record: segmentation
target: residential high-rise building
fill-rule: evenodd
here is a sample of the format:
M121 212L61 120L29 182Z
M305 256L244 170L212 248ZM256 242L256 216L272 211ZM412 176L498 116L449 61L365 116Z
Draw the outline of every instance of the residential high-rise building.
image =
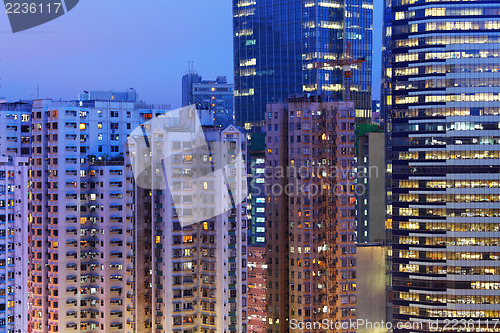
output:
M28 189L29 157L2 156L0 160L0 331L10 333L28 331L28 312L29 308L28 293L28 235L28 223L30 216L28 209ZM5 119L1 110L1 120Z
M356 317L356 225L355 192L356 188L355 161L355 110L352 102L333 102L322 96L304 97L289 97L287 103L268 104L266 115L266 145L267 245L267 300L268 332L287 332L300 324L327 321L334 323L327 331L355 332L347 321ZM302 326L304 332L317 332L318 327Z
M0 330L7 332L24 332L28 330L28 313L30 305L28 298L28 262L29 223L30 215L28 210L29 204L29 184L28 179L29 171L31 112L31 103L27 102L4 103L0 103L0 120L3 130L0 134L0 283Z
M239 203L236 195L246 188L246 163L235 158L239 151L243 157L246 153L245 135L233 125L223 128L214 125L213 118L200 117L200 112L193 105L172 111L163 118L153 119L132 135L129 144L131 163L135 165L137 191L136 192L138 230L136 240L138 261L136 286L137 304L137 331L192 333L196 332L213 333L226 333L247 332L247 224L246 201ZM217 213L216 207L227 200L233 198L227 211ZM198 119L203 132L203 140L193 134L197 129ZM222 169L225 174L224 179L219 175ZM143 134L147 132L147 140Z
M266 104L282 102L290 95L307 93L319 95L326 94L339 101L343 99L344 75L341 68L312 69L314 63L341 59L347 57L348 40L351 45L351 54L353 58L366 57L367 61L352 71L352 99L355 103L358 117L369 120L371 113L372 22L373 8L372 0L332 0L322 1L306 0L278 1L266 0L260 1L238 0L233 2L235 101L236 123L248 129L254 126L263 126L265 122Z
M202 77L196 73L188 73L182 77L182 106L187 106L193 104L200 109L211 110L216 126L226 127L234 123L233 94L233 84L228 83L225 76L220 76L215 80L202 80Z
M500 317L500 300L496 289L500 288L499 216L500 188L499 170L500 152L500 77L498 73L500 66L500 4L496 1L417 1L394 0L386 2L385 25L384 87L383 96L389 141L389 167L392 177L389 206L392 212L387 221L388 227L392 226L392 277L394 332L406 332L438 330L442 330L446 320L466 321L471 331L494 331L499 329L485 323ZM423 322L423 327L397 328L396 322ZM464 331L463 326L448 326L447 331Z
M78 101L56 102L49 100L23 101L12 103L0 103L0 122L5 130L0 136L0 208L6 211L0 215L0 326L6 328L7 332L76 330L85 331L129 331L135 328L135 248L134 185L131 167L125 163L125 142L128 134L141 123L166 111L159 109L138 109L138 107L150 107L121 92L99 94L91 93L94 97L98 95L105 100L92 100L87 96ZM28 188L30 204L28 208Z
M126 152L125 144L128 133L147 117L134 108L134 102L92 101L79 101L63 102L48 100L34 100L32 113L30 189L31 203L29 258L30 262L30 331L35 332L83 331L132 332L134 320L135 239L134 186L132 171L125 163Z

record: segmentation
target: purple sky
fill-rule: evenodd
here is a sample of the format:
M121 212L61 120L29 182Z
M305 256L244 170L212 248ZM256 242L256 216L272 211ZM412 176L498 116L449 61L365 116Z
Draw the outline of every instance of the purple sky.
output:
M232 83L232 37L231 2L227 0L184 0L180 1L162 0L81 0L77 7L62 17L36 28L15 34L11 32L7 17L2 6L0 11L0 95L11 101L36 97L36 85L40 85L40 97L72 99L84 90L124 90L131 87L136 89L141 99L151 103L171 104L173 108L181 105L181 78L187 69L187 62L192 59L196 72L207 78L214 78L219 75L226 75ZM376 0L375 27L381 27L381 0ZM380 65L374 65L374 84L379 85ZM375 38L374 51L380 50L380 38ZM380 95L377 88L373 97ZM375 63L380 60L375 54Z

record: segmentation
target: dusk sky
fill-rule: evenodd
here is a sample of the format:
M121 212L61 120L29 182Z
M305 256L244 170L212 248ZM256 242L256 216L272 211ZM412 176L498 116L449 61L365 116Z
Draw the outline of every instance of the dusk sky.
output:
M141 99L149 103L170 104L175 108L181 105L181 77L186 73L188 61L194 61L194 70L207 79L224 74L233 83L232 68L233 63L231 0L184 0L180 1L162 0L139 1L135 0L82 0L72 11L55 20L30 30L12 34L3 6L0 15L0 95L10 101L35 98L38 84L41 98L73 99L84 90L125 90L131 87L135 88ZM382 0L375 0L374 43L374 99L380 95L380 62L382 11Z

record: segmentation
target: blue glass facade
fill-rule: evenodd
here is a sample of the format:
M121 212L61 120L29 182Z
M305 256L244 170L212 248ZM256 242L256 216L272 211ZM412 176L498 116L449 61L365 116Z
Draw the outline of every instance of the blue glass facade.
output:
M383 97L387 123L390 186L389 217L387 225L392 227L392 310L394 332L422 332L437 331L460 332L499 331L487 322L497 321L500 316L500 266L499 262L500 172L500 6L498 0L460 1L436 0L394 0L386 2L385 44ZM396 326L408 322L424 323L420 327ZM462 324L453 326L449 322Z
M343 74L341 68L312 69L312 63L340 59L345 56L347 41L351 40L352 57L366 57L367 61L353 71L351 90L360 117L370 117L371 107L372 15L373 9L372 0L291 0L285 1L263 0L233 0L233 10L235 85L235 100L236 122L241 125L248 123L259 126L263 123L266 103L284 101L289 95L306 93L333 95L335 100L341 100L343 93Z

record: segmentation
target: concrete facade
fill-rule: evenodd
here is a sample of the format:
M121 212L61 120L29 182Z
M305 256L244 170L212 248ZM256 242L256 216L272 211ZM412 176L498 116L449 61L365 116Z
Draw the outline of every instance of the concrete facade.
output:
M193 147L192 127L199 115L194 107L179 108L179 117L144 125L150 144L145 141L140 132L129 144L131 161L137 165L147 165L137 180L138 187L136 192L138 231L136 238L138 253L145 260L137 264L136 294L137 298L137 323L136 332L231 333L247 332L247 255L246 232L247 224L246 202L233 202L234 206L221 214L212 213L217 203L228 199L225 193L228 183L236 193L246 186L246 166L244 162L226 168L226 179L217 178L215 172L210 172L212 165L223 165L226 157L234 157L240 146L242 154L246 154L245 137L234 125L223 129L212 126L202 126L207 145L199 148ZM164 175L170 175L172 182L167 184ZM173 158L167 163L163 161L168 157ZM216 142L223 143L221 148Z
M28 209L28 169L29 161L28 157L13 157L10 162L8 157L0 157L0 330L9 333L28 331L28 311L29 307L28 294L28 249L26 245L28 240L28 226L30 217Z
M288 332L295 324L320 322L324 320L343 322L356 318L356 247L355 172L355 110L352 102L332 102L320 96L305 97L292 95L286 103L268 104L266 115L266 192L268 196L267 211L267 258L268 262L267 297L268 332ZM303 332L316 332L314 328L306 326Z
M125 141L128 133L142 121L140 112L135 110L132 102L91 101L59 102L47 100L34 100L32 116L31 198L31 234L29 255L30 261L30 291L31 295L30 328L32 332L90 332L95 331L118 332L132 332L134 319L134 253L135 222L134 183L131 169L126 165Z

